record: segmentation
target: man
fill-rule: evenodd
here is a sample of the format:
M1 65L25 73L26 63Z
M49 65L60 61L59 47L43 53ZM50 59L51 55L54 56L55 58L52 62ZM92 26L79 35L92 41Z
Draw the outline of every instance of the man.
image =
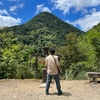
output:
M47 74L46 87L46 91L45 92L47 96L49 93L50 84L53 76L54 76L54 79L56 83L56 87L58 91L58 95L61 95L62 93L60 83L59 75L57 67L60 67L60 62L59 64L58 56L54 55L55 54L55 50L53 49L49 49L50 54L45 58L45 65L47 69Z

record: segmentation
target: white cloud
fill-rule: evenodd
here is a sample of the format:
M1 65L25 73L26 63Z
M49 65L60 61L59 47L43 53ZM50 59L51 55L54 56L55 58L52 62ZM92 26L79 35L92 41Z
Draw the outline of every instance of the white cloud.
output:
M85 0L52 0L50 1L54 3L54 9L58 9L64 12L62 13L64 14L69 13L70 9L73 8L74 8L76 12L79 11L84 10L84 8L96 6L99 6L100 4L100 0L90 0L92 1L88 0L83 1Z
M11 16L10 15L7 11L6 9L2 9L2 11L0 8L0 27L9 26L7 27L21 24L21 21L23 21L19 18L15 18ZM9 10L10 11L15 14L17 13L13 12L19 8L22 8L24 6L23 2L22 4L14 5L16 6L11 6ZM12 1L15 2L20 0L10 0L8 1ZM3 2L0 2L0 6L2 3Z
M4 9L2 10L0 10L0 15L6 14L4 15L9 15L7 11ZM0 21L1 21L1 20L0 19Z
M18 1L20 0L8 0L14 2Z
M87 31L93 27L93 26L98 24L100 21L100 11L98 12L96 12L90 15L86 15L85 17L79 19L74 22L71 22L71 24L75 25L73 26L79 25L83 31Z
M42 12L46 11L51 13L50 9L46 7L44 7L41 9L41 13Z
M90 11L92 14L96 12L97 11L96 8L91 9Z
M93 26L98 24L100 21L100 10L98 13L97 10L98 12L97 5L99 9L100 4L100 0L90 0L92 1L88 0L52 0L50 1L54 4L53 9L57 9L63 12L64 16L65 15L70 12L73 13L73 12L75 13L79 11L82 12L80 13L82 17L83 16L82 18L75 20L77 21L72 22L66 21L69 23L75 26L78 26L82 29L80 30L87 31L93 27ZM73 8L73 11L70 9Z
M11 6L9 10L11 11L15 11L17 8L17 6Z
M81 11L82 15L84 15L88 13L88 10L87 9L83 9L82 13Z
M1 3L0 1L0 5L3 5L2 1Z
M44 5L42 3L41 5L37 5L36 8L36 12L34 13L38 14L37 13L46 11L51 13L51 11L48 7L44 7Z
M22 7L26 4L19 4L18 7L20 8L24 8Z
M0 10L0 27L9 26L7 27L17 25L21 23L21 19L19 18L14 18L10 16L9 16L8 12L4 9L2 10Z
M9 10L10 11L14 11L18 9L19 8L21 8L25 5L23 4L18 4L20 5L11 6Z
M17 25L21 23L21 19L19 18L15 18L8 16L4 16L0 15L0 27L8 26L12 26Z

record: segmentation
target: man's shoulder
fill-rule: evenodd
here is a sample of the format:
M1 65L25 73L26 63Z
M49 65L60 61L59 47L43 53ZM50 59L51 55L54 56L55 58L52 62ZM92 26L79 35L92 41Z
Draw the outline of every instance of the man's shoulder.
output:
M45 57L48 58L51 56L49 55L47 56Z
M58 58L58 56L56 55L53 56L56 58Z
M45 57L48 58L54 56L55 58L59 58L58 57L57 55L49 55Z

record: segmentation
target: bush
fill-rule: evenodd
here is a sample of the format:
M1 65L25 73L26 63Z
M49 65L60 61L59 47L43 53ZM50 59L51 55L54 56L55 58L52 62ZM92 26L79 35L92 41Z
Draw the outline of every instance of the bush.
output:
M17 70L16 78L21 79L23 79L34 78L34 74L35 72L31 70L31 69L26 66L21 66L23 67L19 67Z
M75 79L78 80L87 80L88 78L87 74L85 73L87 72L82 71L81 72L80 71Z

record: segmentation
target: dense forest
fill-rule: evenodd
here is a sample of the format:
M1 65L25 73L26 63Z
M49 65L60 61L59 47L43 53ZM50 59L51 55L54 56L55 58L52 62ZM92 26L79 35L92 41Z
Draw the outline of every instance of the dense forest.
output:
M87 32L84 32L67 23L66 23L54 15L47 12L42 12L26 23L25 24L9 27L5 27L0 29L0 79L13 78L17 78L21 79L26 78L42 78L42 70L44 67L44 61L45 57L44 54L43 47L48 47L48 48L52 47L56 49L56 55L57 53L60 57L60 61L63 71L63 72L61 76L62 79L87 79L86 71L100 71L100 24L97 25Z

